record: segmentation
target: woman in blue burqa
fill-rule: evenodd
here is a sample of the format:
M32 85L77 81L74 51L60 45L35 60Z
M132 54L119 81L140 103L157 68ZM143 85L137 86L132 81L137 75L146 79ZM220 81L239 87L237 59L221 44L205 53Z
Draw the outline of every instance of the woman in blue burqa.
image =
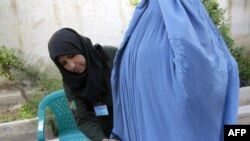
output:
M116 55L112 75L112 86L114 114L114 125L113 132L120 137L122 141L216 141L223 140L223 128L224 124L235 124L237 120L237 114L239 91L239 77L237 64L235 60L231 55L221 35L214 24L211 20L201 0L141 0L136 8L128 29Z

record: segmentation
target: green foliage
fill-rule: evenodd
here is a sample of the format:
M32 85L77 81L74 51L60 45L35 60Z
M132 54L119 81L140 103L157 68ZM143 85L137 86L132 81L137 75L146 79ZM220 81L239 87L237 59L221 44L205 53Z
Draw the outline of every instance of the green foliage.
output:
M25 102L26 103L21 104L20 108L16 108L15 110L11 110L7 112L2 113L0 116L0 123L8 122L18 120L24 119L33 118L37 116L37 108L33 108L29 103ZM30 94L30 98L35 105L35 107L38 107L38 104L39 102L44 96L45 95L40 92L38 92L31 95Z
M60 76L53 78L46 73L40 73L38 77L38 81L36 82L39 87L43 90L44 90L48 93L50 93L56 90L62 89L63 88L62 85L62 80L58 77Z
M222 22L220 26L218 28L220 32L224 39L224 40L228 47L231 52L234 50L235 46L234 40L232 39L229 33L230 33L230 29L228 25L224 22Z
M46 92L49 93L55 90L61 89L62 85L61 80L59 76L51 76L46 72L41 72L39 68L41 66L33 65L27 65L25 62L23 53L20 50L18 53L11 49L7 48L4 46L0 46L0 76L3 75L14 82L19 84L23 84L25 80L26 81L30 81L33 87L37 87Z
M20 112L20 119L26 119L35 117L37 115L34 109L31 107L30 106L28 103L23 103L25 104L22 104Z
M221 8L219 8L219 5L217 1L215 0L202 0L211 18L217 27L224 39L231 53L236 60L238 64L240 78L241 82L241 86L250 86L250 60L246 57L244 56L243 52L243 48L236 45L234 41L230 35L230 30L229 26L226 21L224 17L225 10L224 10Z
M31 87L39 89L38 90L38 91L28 96L32 104L30 103L27 101L23 104L17 113L13 118L9 118L9 114L8 116L2 115L4 116L0 116L0 122L5 122L18 119L23 119L35 117L37 116L37 112L39 101L44 97L44 93L47 94L59 89L62 89L62 85L61 78L58 76L52 76L45 72L41 72L39 68L40 68L40 66L32 65L28 65L26 64L24 59L23 58L24 56L22 52L18 52L18 53L11 49L7 48L3 46L0 46L0 76L2 75L4 76L13 82L14 87L16 83L20 86L25 86L24 82L30 82ZM32 105L33 103L34 104L36 108L32 107Z
M4 46L0 46L0 75L3 75L9 79L13 80L13 76L11 74L11 69L20 69L23 65L22 59L21 58L16 56L16 54L13 50L9 49L8 49Z
M139 0L129 0L130 5L135 6L138 4Z
M241 86L250 86L250 59L244 56L243 53L244 50L245 49L237 47L239 48L236 48L231 51L238 64L240 77L241 81Z
M220 26L223 21L224 23L224 16L223 16L225 12L223 9L219 8L219 5L216 0L202 0L202 1L208 12L210 16L213 20L213 23L214 21L215 25Z
M33 103L34 103L37 108L35 109L28 103L23 103L20 110L20 119L24 119L36 117L37 115L37 111L38 105L40 101L44 96L43 94L39 93L35 93L31 95L31 99Z
M230 28L226 21L224 16L225 12L226 11L221 8L219 8L219 5L217 1L215 0L202 0L203 3L207 10L209 14L209 15L217 27L224 39L227 45L231 52L235 44L233 39L231 38L230 33Z

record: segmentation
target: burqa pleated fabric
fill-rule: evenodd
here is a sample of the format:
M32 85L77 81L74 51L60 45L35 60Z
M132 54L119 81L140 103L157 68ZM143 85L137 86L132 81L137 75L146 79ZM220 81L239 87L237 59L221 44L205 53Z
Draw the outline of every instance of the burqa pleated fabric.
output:
M114 116L114 126L113 133L117 134L123 141L216 141L223 140L223 124L236 124L237 116L239 89L239 75L236 61L231 55L221 35L210 18L205 8L200 0L141 0L135 11L123 41L115 57L114 66L112 73L112 85Z

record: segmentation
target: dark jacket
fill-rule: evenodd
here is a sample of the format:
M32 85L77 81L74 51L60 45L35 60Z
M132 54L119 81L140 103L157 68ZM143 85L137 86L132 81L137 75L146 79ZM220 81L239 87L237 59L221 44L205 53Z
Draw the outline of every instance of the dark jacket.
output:
M108 84L108 86L109 90L107 91L103 90L101 95L103 95L101 103L103 105L107 105L109 115L107 116L96 116L94 110L94 106L96 105L91 104L91 102L83 98L70 93L70 91L65 88L66 96L70 104L73 108L71 108L73 112L77 122L77 125L82 132L89 138L93 141L101 141L103 138L107 138L110 134L112 130L113 126L113 110L112 103L111 84L110 79L112 67L113 65L113 61L117 48L108 46L103 46L104 51L108 54L109 59L108 62L108 72L106 73L106 77ZM75 104L75 109L73 105Z

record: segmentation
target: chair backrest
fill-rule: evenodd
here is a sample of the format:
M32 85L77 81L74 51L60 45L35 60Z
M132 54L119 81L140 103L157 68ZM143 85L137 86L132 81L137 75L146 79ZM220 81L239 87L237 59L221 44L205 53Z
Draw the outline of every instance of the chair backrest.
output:
M65 96L64 90L60 90L47 95L40 103L40 108L42 108L42 106L45 110L47 106L49 107L55 116L58 128L59 136L62 134L69 132L78 132L79 130L76 124L76 123L75 119L71 110L68 102Z

